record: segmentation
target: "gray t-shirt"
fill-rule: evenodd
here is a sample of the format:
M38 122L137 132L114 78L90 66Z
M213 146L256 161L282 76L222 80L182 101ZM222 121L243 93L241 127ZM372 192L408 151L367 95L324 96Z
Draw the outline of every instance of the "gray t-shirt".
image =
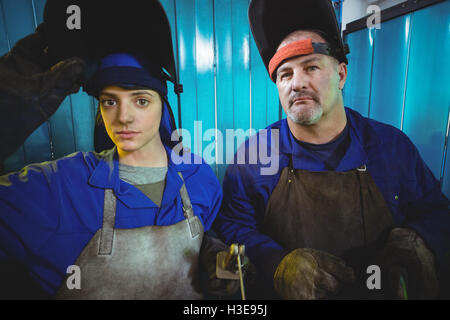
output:
M165 186L165 182L168 168L166 167L138 167L121 164L119 162L119 175L120 179L124 181L133 185L141 191L155 203L159 207L161 206L162 198Z

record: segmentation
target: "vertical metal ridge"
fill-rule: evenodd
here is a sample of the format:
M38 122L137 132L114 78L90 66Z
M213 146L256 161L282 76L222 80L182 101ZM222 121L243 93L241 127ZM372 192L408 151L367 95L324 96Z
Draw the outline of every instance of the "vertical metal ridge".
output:
M252 59L251 50L251 38L249 24L247 24L248 29L248 43L247 41L248 49L248 53L249 73L249 126L250 132L249 130L250 134L252 130L252 62L251 57ZM247 1L247 8L249 5L249 1Z
M448 146L449 135L450 127L450 105L449 108L447 119L447 125L445 139L443 152L441 166L440 176L439 181L441 190L442 190L444 181L443 181L445 173L447 156Z
M9 36L8 29L6 23L6 19L4 7L3 2L3 0L0 0L0 8L2 12L2 18L5 23L4 24L6 40L7 42L9 52L11 49L11 42Z
M198 108L199 108L198 93L198 71L197 50L197 38L199 30L198 25L197 17L198 17L197 11L198 5L198 1L200 0L194 0L194 20L195 26L194 43L193 48L194 46L194 53L195 75L195 121L198 121L199 117ZM195 142L195 137L197 137L197 141L201 141L199 139L198 126L196 129L194 125L195 134L194 139ZM202 155L202 150L196 150L198 155L201 157ZM196 148L198 149L200 144L198 142Z
M376 29L372 28L372 29L369 29L369 35L373 29L374 30L374 33L372 41L373 41L372 48L371 65L370 74L369 91L368 108L368 112L367 117L370 118L371 103L372 93L373 76L374 58L375 54L376 38Z
M232 92L231 97L232 103L232 110L233 118L232 116L233 122L233 129L237 129L235 127L235 108L234 87L234 61L235 61L233 57L234 41L234 37L233 18L233 4L234 0L230 0L230 16L231 36L231 58L230 56L231 64L231 84ZM234 152L238 150L233 150L233 154ZM234 147L234 143L233 141L233 145Z
M75 151L73 152L78 151L77 144L77 142L75 130L75 126L74 119L73 110L72 95L71 95L67 97L69 97L70 107L70 111L71 117L73 138L74 146Z
M407 61L406 64L405 76L403 97L402 110L401 119L400 130L403 131L404 121L406 103L407 85L407 84L409 73L410 54L411 44L412 33L413 17L414 13L411 13L409 17L409 21L408 40Z
M213 64L214 86L214 105L215 127L215 162L216 160L215 166L216 174L217 176L219 172L218 167L218 119L217 96L217 62L218 64L217 57L217 51L216 34L216 30L215 26L216 22L215 7L215 0L213 0L213 13L212 11L213 17L213 56Z
M178 82L174 85L178 85L180 82L180 73L179 68L180 70L179 55L179 47L178 32L177 15L177 11L176 0L173 0L174 8L174 19L175 39L175 43L176 49L175 47L176 69L176 82ZM181 96L180 98L181 93L177 92L178 112L178 128L181 129L182 127L181 104ZM181 131L179 131L179 135L182 139Z
M33 13L34 25L36 29L37 27L37 18L35 5L35 1L33 0L31 0L32 9Z

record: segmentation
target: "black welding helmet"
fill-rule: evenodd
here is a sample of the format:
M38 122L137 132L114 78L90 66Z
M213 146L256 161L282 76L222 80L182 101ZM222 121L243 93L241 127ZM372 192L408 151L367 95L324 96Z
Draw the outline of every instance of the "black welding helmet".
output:
M48 53L56 62L71 57L78 56L88 61L98 61L102 58L112 53L121 52L135 53L145 57L166 71L168 80L177 83L176 72L170 24L163 7L158 0L129 0L125 1L111 0L47 0L44 11L44 33L48 46Z
M338 61L348 63L346 56L348 52L348 47L343 42L333 6L330 0L251 0L248 11L249 22L253 36L263 61L268 71L270 60L274 57L278 47L284 38L291 33L297 30L317 30L325 35L325 39L330 45L330 55L335 57Z

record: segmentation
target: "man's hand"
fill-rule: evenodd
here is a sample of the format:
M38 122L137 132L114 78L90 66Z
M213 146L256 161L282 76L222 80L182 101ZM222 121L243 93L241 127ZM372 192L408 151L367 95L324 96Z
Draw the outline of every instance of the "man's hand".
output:
M274 277L274 288L278 295L285 299L317 299L324 298L329 294L338 292L342 284L350 283L355 281L354 271L349 267L345 263L342 259L327 253L318 250L298 248L286 255L280 263L276 270Z
M0 110L2 114L0 126L0 135L5 138L0 149L0 161L2 161L19 147L28 136L54 113L67 95L78 92L81 85L85 63L82 59L74 57L52 65L46 51L47 47L42 32L43 25L40 25L34 33L18 41L10 52L0 58Z
M421 237L414 231L410 229L400 228L395 228L391 232L385 246L379 254L375 262L380 266L382 275L382 288L384 297L394 299L426 299L435 298L438 293L438 285L437 276L435 268L435 259L433 253L429 250Z

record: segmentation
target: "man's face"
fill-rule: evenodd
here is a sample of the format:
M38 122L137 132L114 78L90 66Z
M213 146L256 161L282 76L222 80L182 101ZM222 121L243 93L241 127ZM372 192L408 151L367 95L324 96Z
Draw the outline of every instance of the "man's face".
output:
M159 94L155 91L149 89L141 90L128 90L115 86L107 86L100 92L99 99L102 117L108 134L119 150L123 151L128 153L149 148L160 140L159 129L162 113L162 102Z
M279 66L276 72L276 84L278 88L279 95L282 106L288 117L294 122L301 125L309 125L316 124L325 115L331 111L342 102L342 96L340 90L344 85L347 72L346 65L343 63L339 64L333 57L321 54L310 54L289 59ZM323 38L314 32L302 31L297 31L290 35L280 44L279 48L295 41L311 38L313 42L326 42Z

